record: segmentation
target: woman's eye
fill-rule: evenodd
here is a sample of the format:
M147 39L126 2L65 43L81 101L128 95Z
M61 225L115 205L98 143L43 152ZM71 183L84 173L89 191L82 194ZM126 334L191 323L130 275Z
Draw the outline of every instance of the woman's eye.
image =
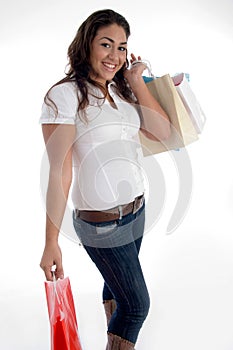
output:
M104 47L109 48L110 46L110 44L106 43L104 43L100 44Z
M120 52L121 51L125 51L127 49L124 47L119 47Z

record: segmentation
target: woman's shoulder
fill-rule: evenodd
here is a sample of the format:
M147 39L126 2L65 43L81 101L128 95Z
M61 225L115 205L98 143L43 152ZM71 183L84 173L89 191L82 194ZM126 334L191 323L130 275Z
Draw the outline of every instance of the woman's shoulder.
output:
M57 94L60 95L66 96L73 95L77 96L77 86L75 82L76 81L66 81L64 82L59 82L52 86L49 91L49 95L52 97L56 96Z
M78 99L76 85L73 81L68 81L66 82L59 82L51 87L47 94L42 106L41 118L40 119L41 123L65 123L74 124L75 122L77 110L78 103Z

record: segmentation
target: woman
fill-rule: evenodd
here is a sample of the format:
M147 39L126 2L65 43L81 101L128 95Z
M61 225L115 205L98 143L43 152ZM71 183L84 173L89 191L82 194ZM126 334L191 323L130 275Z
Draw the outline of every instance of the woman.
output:
M134 349L138 335L149 309L149 297L138 256L143 235L145 215L144 190L142 171L138 162L138 150L140 146L137 137L139 129L153 139L164 139L169 136L170 128L167 116L149 92L142 77L142 73L145 67L141 62L136 64L136 58L132 53L131 58L132 67L128 70L127 49L127 41L130 34L130 27L124 17L111 10L101 10L92 14L83 22L68 50L69 70L66 77L51 88L46 95L40 120L50 164L50 169L47 193L46 242L40 266L44 271L47 280L52 280L51 268L55 265L55 278L63 278L62 256L58 241L59 231L66 206L70 188L73 182L72 198L74 206L73 217L74 228L84 247L104 278L103 300L108 324L108 340L107 349L124 350Z

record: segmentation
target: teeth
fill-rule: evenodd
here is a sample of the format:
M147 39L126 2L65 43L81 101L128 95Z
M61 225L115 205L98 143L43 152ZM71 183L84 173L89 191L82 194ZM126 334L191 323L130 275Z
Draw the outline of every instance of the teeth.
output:
M111 64L105 63L104 64L105 66L111 69L113 69L117 66Z

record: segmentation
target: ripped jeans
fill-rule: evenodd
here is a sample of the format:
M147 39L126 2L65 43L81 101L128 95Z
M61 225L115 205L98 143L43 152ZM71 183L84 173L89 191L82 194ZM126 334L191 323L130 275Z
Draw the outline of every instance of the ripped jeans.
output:
M98 224L94 223L88 223L78 218L73 213L73 222L75 230L85 249L90 257L97 267L104 279L103 300L115 299L117 304L117 308L113 314L108 327L109 332L129 341L135 344L140 330L148 314L150 302L149 296L138 256L143 236L145 220L145 203L135 214L129 214L116 221Z

